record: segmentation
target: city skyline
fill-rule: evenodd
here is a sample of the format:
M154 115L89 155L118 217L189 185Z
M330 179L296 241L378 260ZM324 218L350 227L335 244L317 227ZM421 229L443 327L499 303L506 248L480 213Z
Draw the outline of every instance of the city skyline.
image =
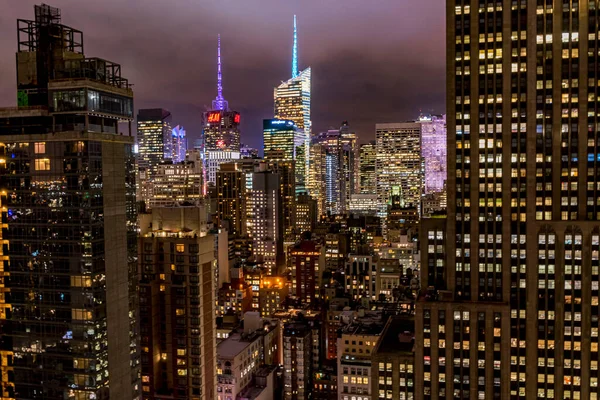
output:
M313 96L319 100L313 104L313 133L326 130L344 120L349 120L363 142L374 139L376 122L392 122L413 119L421 112L444 113L444 48L442 42L431 45L422 37L432 29L442 38L444 26L443 10L432 0L421 2L418 6L398 5L390 1L387 7L399 11L395 15L402 16L402 30L398 31L365 23L362 17L363 11L377 11L383 25L395 26L387 13L378 13L385 5L374 10L357 2L350 2L340 15L336 2L326 4L266 4L269 12L259 13L246 4L230 10L237 18L230 18L210 4L193 6L181 3L167 9L158 3L135 7L135 1L125 5L119 13L111 13L109 5L71 4L63 0L52 2L55 7L65 7L65 18L81 21L86 28L86 47L92 48L105 58L123 60L124 72L136 88L135 109L163 107L170 110L177 122L186 127L190 143L200 137L201 116L214 98L215 82L214 47L217 34L221 35L223 47L223 77L226 97L244 117L242 121L242 143L261 148L262 119L272 117L272 88L289 78L292 59L293 14L298 14L299 46L299 70L311 66L314 71ZM15 51L14 19L27 13L34 3L30 1L12 5L0 18L0 51L11 53ZM0 84L0 102L8 106L17 103L9 79ZM0 59L0 74L11 77L15 74L14 59ZM109 32L102 31L102 18L110 19L113 30ZM352 33L343 27L352 23ZM390 45L398 51L389 54ZM385 63L374 62L384 56Z

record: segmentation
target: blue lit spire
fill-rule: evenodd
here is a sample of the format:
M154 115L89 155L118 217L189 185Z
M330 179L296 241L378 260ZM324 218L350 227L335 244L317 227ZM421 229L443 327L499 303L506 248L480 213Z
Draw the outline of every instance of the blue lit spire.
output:
M226 111L228 108L228 102L224 99L223 94L222 78L221 59L221 50L220 33L218 36L217 62L217 95L216 99L212 103L212 109L215 110Z
M294 15L294 26L293 47L292 72L292 78L296 78L299 74L298 67L298 47L297 32L297 28L296 15Z

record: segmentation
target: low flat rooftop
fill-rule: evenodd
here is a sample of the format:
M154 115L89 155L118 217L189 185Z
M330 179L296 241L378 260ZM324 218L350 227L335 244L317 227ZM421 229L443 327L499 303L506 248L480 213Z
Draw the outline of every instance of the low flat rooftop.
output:
M251 339L242 338L242 334L236 333L231 335L225 340L218 344L217 349L217 359L232 359L243 352L247 348L259 337L256 335L251 336Z

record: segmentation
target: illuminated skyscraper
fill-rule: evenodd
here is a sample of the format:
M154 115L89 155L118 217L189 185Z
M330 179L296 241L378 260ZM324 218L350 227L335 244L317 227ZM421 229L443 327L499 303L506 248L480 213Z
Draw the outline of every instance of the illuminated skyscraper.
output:
M175 163L186 161L187 143L186 130L182 126L178 125L172 130L172 151L171 160Z
M266 160L271 159L275 154L278 159L293 161L295 162L295 179L296 195L305 191L305 168L303 168L305 164L305 133L296 126L293 121L289 120L269 119L263 121L263 151ZM282 154L278 155L280 151Z
M136 270L137 259L134 142L131 130L133 118L133 93L127 79L120 76L121 66L107 60L85 57L82 32L62 24L60 10L46 5L35 6L35 20L18 20L17 83L19 104L17 108L0 109L0 178L2 217L0 276L0 399L141 399L141 392ZM129 126L129 133L119 134L119 122Z
M214 186L216 180L216 174L220 164L240 159L240 115L237 111L230 111L228 103L223 97L222 74L220 35L218 37L217 62L217 97L212 103L212 110L208 111L203 114L203 127L204 150L206 181Z
M156 172L159 164L166 160L171 160L173 156L173 143L171 123L172 119L170 111L162 109L139 109L137 117L138 163L139 167L145 169L147 179L151 179Z
M376 194L376 141L371 141L360 146L360 173L359 171L360 179L360 194L371 195Z
M448 202L446 226L434 218L422 224L422 286L438 288L417 304L416 331L424 335L416 339L415 393L434 400L441 393L454 398L517 399L597 399L600 390L598 365L600 273L600 165L598 68L599 64L599 10L597 1L473 1L451 0L446 3L447 31Z
M278 274L283 262L283 233L282 200L280 184L280 175L266 170L254 172L248 175L248 182L246 190L247 196L246 204L247 212L248 233L253 242L253 254L257 261L263 262L269 276Z
M298 176L302 179L297 180L297 185L306 189L306 178L309 172L309 148L312 129L311 128L311 69L309 67L299 73L298 68L298 51L296 21L296 16L294 16L294 36L293 49L292 72L292 78L282 83L274 89L274 117L277 119L293 121L297 128L304 132L304 145L301 159L304 163L304 173ZM300 148L297 153L300 154ZM298 161L298 168L300 164Z
M447 177L447 148L446 119L445 115L435 116L427 116L421 115L417 121L421 126L421 151L424 162L425 169L424 188L424 194L435 192L440 192L444 190L444 183Z
M376 124L376 180L378 201L380 209L380 215L386 215L390 196L393 189L399 191L402 206L419 207L423 189L424 170L421 152L421 127L418 123L408 122L406 123Z

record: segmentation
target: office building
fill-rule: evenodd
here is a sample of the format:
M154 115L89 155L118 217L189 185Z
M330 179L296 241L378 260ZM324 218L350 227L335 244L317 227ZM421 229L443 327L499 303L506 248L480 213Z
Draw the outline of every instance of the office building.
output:
M296 194L304 193L306 190L305 186L306 176L305 159L306 153L305 148L305 132L298 128L293 121L289 120L271 119L263 120L263 152L266 161L271 159L294 161L295 189Z
M283 233L285 242L289 243L293 243L295 238L294 229L296 226L296 216L295 212L296 206L296 190L295 161L286 159L282 151L273 150L265 152L264 157L266 164L268 170L279 175L280 179L280 189L282 205Z
M421 125L412 121L407 123L376 124L376 192L381 216L387 216L387 207L393 188L399 191L402 205L419 207L423 191L424 168L421 153Z
M223 94L220 34L218 37L217 60L217 96L212 103L212 109L203 114L203 142L206 176L206 182L211 185L216 185L216 173L219 169L220 164L240 159L240 124L241 118L238 112L230 110L228 102L224 99Z
M370 195L377 194L376 189L377 185L376 180L376 173L375 169L376 165L376 141L371 141L360 146L359 153L359 171L360 193Z
M147 182L145 186L146 190L145 193L151 193L140 199L145 201L147 207L151 209L157 207L179 204L199 204L203 197L202 190L202 183L203 175L201 154L196 150L192 150L185 156L183 161L177 163L171 162L164 162L158 165L157 170L152 180Z
M139 291L142 379L142 398L150 400L178 397L193 399L214 399L216 391L215 369L216 365L215 282L214 238L206 233L206 211L198 206L155 207L150 214L140 214L139 259Z
M446 119L446 115L421 115L417 121L421 126L421 150L424 163L424 194L439 192L443 191L445 182L447 178L447 146Z
M146 179L151 180L157 171L158 165L166 160L172 160L173 154L173 131L171 127L172 119L171 113L167 110L158 108L159 109L138 109L137 120L138 166L146 171Z
M248 234L252 241L253 255L255 261L262 263L266 270L268 275L277 275L284 262L283 256L283 230L282 203L280 183L280 175L269 171L260 171L250 174L247 190L247 199L246 203Z
M314 241L305 238L288 249L288 259L292 282L291 289L291 294L297 298L302 304L313 305L317 303L320 297L320 288L322 276L325 264L325 248Z
M298 196L295 204L296 208L295 213L295 231L298 238L305 232L312 232L316 226L317 220L317 201L307 194L302 194Z
M172 151L171 160L175 163L184 162L186 158L187 148L187 142L186 131L182 126L178 125L173 128L171 136L172 136Z
M217 203L217 224L221 227L226 228L232 236L238 236L246 234L247 225L246 222L247 217L246 212L246 175L239 167L238 163L223 163L216 175L217 177L216 183Z
M344 210L347 212L351 196L360 192L360 168L359 149L357 141L358 139L356 133L351 131L348 121L343 121L339 130L340 132L340 146L342 151L341 162L341 173L343 188L342 192L343 196Z
M377 200L377 194L355 194L350 196L349 208L348 210L350 214L363 215L376 215L379 210Z
M416 360L431 358L431 364L415 363L416 392L435 398L443 391L447 396L510 399L548 398L593 399L598 397L597 335L598 295L598 190L597 90L597 2L497 2L467 3L455 0L447 2L448 217L438 245L446 244L442 267L432 272L423 269L424 287L436 285L439 291L429 291L417 305L416 332L424 332L417 342ZM436 238L439 228L431 229L427 222L436 222L435 217L422 225L423 236ZM430 267L429 259L424 259L422 267Z
M294 16L294 38L293 45L292 78L282 83L274 89L274 118L281 120L291 120L300 131L303 145L299 147L296 152L298 158L297 163L297 168L299 172L297 181L298 189L304 191L306 190L306 178L309 172L309 150L312 127L311 118L311 69L309 67L299 73L298 67L298 48L297 35L296 16ZM304 165L304 172L301 172L301 165Z
M107 60L85 57L82 32L61 23L61 10L45 5L35 6L35 20L18 19L17 74L18 106L0 109L0 179L3 227L1 237L3 243L0 284L0 358L0 398L9 399L123 398L140 399L141 393L136 282L137 235L135 197L135 164L131 126L133 119L133 94L129 81L120 75L121 66ZM125 134L119 132L119 122L129 129Z
M326 172L326 152L327 146L322 141L322 135L316 135L311 139L310 152L309 172L308 179L308 191L310 195L317 203L317 214L319 217L326 214L326 183L327 179Z
M313 375L313 368L312 357L313 347L312 343L313 339L313 332L308 324L300 322L292 321L285 324L283 332L283 379L284 383L283 400L305 400L311 398Z

